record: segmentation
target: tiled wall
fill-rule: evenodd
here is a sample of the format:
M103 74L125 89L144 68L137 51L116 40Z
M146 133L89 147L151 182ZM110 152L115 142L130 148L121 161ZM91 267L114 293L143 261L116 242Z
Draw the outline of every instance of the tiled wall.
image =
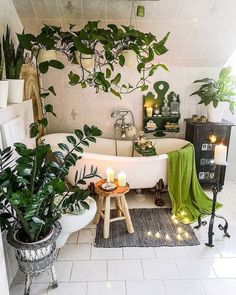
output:
M117 109L127 108L134 113L136 125L138 130L142 130L142 94L138 91L127 95L123 95L122 100L110 94L101 93L96 94L94 90L89 88L82 89L78 86L70 86L68 82L68 75L69 71L75 69L68 63L64 70L56 70L52 69L48 74L44 76L43 82L45 87L54 85L57 93L56 97L51 96L49 100L55 107L55 111L57 114L57 118L50 117L48 133L59 132L70 132L77 128L82 127L85 123L90 124L95 124L103 130L103 137L113 137L113 129L114 119L111 118L111 112ZM183 138L185 134L185 126L183 119L189 117L194 113L201 114L206 114L206 110L204 106L198 105L198 97L188 97L195 89L196 86L191 83L196 79L207 77L217 78L219 69L214 67L210 68L190 67L173 67L169 66L169 72L161 70L153 77L152 82L164 80L170 83L170 89L180 94L181 104L181 118L180 123L181 127L181 131L178 136ZM135 82L136 71L131 68L125 67L121 70L126 82ZM230 153L230 159L233 163L234 156L232 151L235 147L234 140L236 136L234 131L231 142ZM228 167L228 179L232 179L234 171L236 170L236 165L232 163L231 167ZM236 118L231 116L231 120Z

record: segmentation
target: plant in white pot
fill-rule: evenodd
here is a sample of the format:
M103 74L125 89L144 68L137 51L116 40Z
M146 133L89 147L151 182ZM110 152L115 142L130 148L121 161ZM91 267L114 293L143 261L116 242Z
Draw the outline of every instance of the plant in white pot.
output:
M8 92L8 81L6 80L2 80L3 76L4 61L2 51L1 41L0 43L0 108L5 108L7 106Z
M70 168L81 158L80 154L84 151L81 146L88 146L90 142L96 142L96 137L101 135L101 131L94 126L89 127L85 124L84 132L80 130L75 130L75 136L67 136L68 144L62 143L58 145L61 151L56 151L52 152L50 145L39 144L36 148L32 149L27 148L24 144L20 143L15 144L16 151L19 156L14 165L12 162L12 148L7 148L0 151L0 226L8 231L7 236L8 241L13 247L20 269L26 274L25 289L24 295L30 294L30 287L34 276L46 270L51 270L53 287L57 287L56 275L55 273L54 264L56 257L56 241L61 230L60 219L63 214L68 214L89 211L90 209L91 199L88 199L89 192L79 187L87 179L97 176L97 170L92 167L88 174L85 168L81 173L77 172L75 178L75 185L69 186L65 180ZM87 209L82 211L82 208Z
M229 109L233 115L236 105L236 78L231 75L231 67L224 67L220 72L218 80L216 82L214 79L206 78L194 81L193 83L200 83L202 84L199 89L191 94L190 96L197 95L201 98L199 104L205 104L207 107L208 121L213 122L221 122L223 117L224 112L227 105L229 105Z
M19 79L20 75L21 68L24 62L24 49L21 45L20 42L16 49L15 48L10 36L10 30L8 26L7 27L6 34L3 38L3 49L5 61L5 66L6 78L9 82L8 101L8 103L19 103L23 101L24 89L24 81L23 79Z

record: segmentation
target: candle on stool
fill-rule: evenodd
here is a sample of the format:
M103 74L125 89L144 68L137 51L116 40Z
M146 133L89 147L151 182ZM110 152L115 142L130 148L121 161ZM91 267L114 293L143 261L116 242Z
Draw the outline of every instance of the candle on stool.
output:
M122 172L118 174L118 186L124 187L125 185L126 187L126 174L123 172Z
M114 174L115 174L113 169L109 168L108 167L106 171L107 179L108 184L109 183L113 183L114 181Z
M152 117L153 113L153 108L151 107L146 107L146 116L148 117Z
M214 159L214 163L219 165L223 165L226 164L227 150L227 146L226 146L222 144L218 145L215 146Z

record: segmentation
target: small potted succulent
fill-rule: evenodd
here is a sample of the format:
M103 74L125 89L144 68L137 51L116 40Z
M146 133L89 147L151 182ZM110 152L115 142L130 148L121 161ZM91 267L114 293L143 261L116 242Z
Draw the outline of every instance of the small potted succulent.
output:
M11 103L19 103L23 101L24 89L24 80L20 78L20 74L21 68L24 62L24 48L23 48L20 43L16 49L15 48L10 36L10 30L8 26L7 25L6 34L3 38L3 49L5 61L5 66L6 78L9 82L8 102Z
M0 43L0 108L5 108L7 106L8 92L8 82L7 80L3 80L3 75L4 61L2 51L1 41Z
M67 136L68 145L64 143L58 144L60 150L52 152L50 145L41 143L33 149L27 148L23 143L15 143L15 150L19 157L14 162L12 158L13 151L10 147L0 151L0 224L3 230L6 229L8 242L12 245L20 268L26 275L25 295L29 294L32 280L34 276L50 268L52 275L53 287L57 287L54 265L56 257L56 241L61 230L61 226L59 222L62 215L67 214L80 212L80 214L89 209L88 195L88 191L78 186L85 184L85 180L97 176L97 169L92 168L88 174L85 169L81 173L77 172L75 176L75 183L71 185L66 184L66 177L71 167L81 158L82 146L88 146L90 142L96 142L96 137L101 135L101 131L95 126L90 127L85 124L84 131L79 130L75 130L75 136Z
M236 104L236 78L231 75L231 67L224 67L220 72L219 77L217 81L213 79L207 78L202 79L194 81L194 83L200 83L202 84L199 89L191 94L190 96L197 95L201 98L199 104L205 104L207 107L208 121L213 122L221 122L223 117L224 112L227 105L229 105L229 109L233 115Z

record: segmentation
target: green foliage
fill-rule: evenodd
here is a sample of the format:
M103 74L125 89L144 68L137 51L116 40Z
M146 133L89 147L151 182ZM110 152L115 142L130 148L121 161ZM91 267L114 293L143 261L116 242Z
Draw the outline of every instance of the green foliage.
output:
M10 36L10 30L8 26L7 25L6 33L3 37L3 49L5 61L6 78L9 79L19 79L21 68L24 62L24 48L21 44L20 42L16 49L16 51Z
M132 92L137 89L143 90L148 88L149 83L148 78L154 74L159 67L168 70L165 65L160 66L154 62L155 57L164 54L168 50L165 45L170 33L168 33L159 41L152 33L144 33L129 26L123 26L119 27L113 24L108 25L106 29L98 27L99 21L89 21L81 31L74 31L74 26L70 24L69 31L65 32L59 27L45 25L39 35L24 34L18 35L18 39L24 48L31 51L37 57L38 53L41 48L57 50L64 54L73 63L78 64L81 70L81 75L70 72L68 76L70 85L75 85L79 84L83 89L88 86L95 88L96 92L102 91L106 92L110 92L117 96L123 94ZM114 66L124 67L125 63L125 58L123 54L123 50L133 50L137 56L138 63L137 70L141 75L135 86L129 87L129 84L124 86L121 75ZM39 72L46 74L50 66L60 69L65 65L55 61L46 61L39 64ZM85 69L82 60L87 56L95 56L94 61L94 65L92 69ZM80 60L76 60L76 56L80 53ZM116 85L115 90L112 84Z
M226 67L222 69L221 69L218 80L216 82L214 79L206 78L194 81L193 83L200 83L202 84L199 89L191 94L190 96L194 95L198 95L200 97L200 101L199 104L203 104L207 105L211 103L212 102L215 108L216 108L219 102L226 102L229 104L229 108L232 114L234 113L234 108L236 107L236 103L235 99L236 95L236 78L232 76L231 75L231 67Z
M79 129L75 130L75 134L67 137L68 144L64 143L58 144L60 150L52 152L50 145L40 144L34 149L27 148L23 143L15 143L15 149L18 155L15 166L12 162L12 156L13 152L10 147L0 151L0 224L3 229L11 230L14 223L17 222L26 237L26 242L36 242L47 233L50 228L61 216L62 212L71 212L78 211L84 208L88 210L89 206L86 201L89 194L88 190L81 189L78 185L85 185L87 180L97 176L97 169L92 166L88 173L85 166L82 170L75 173L75 179L73 185L68 186L65 180L71 166L75 166L76 162L80 159L83 152L82 146L89 146L90 143L96 142L96 137L101 135L101 131L97 127L85 125L83 131Z

